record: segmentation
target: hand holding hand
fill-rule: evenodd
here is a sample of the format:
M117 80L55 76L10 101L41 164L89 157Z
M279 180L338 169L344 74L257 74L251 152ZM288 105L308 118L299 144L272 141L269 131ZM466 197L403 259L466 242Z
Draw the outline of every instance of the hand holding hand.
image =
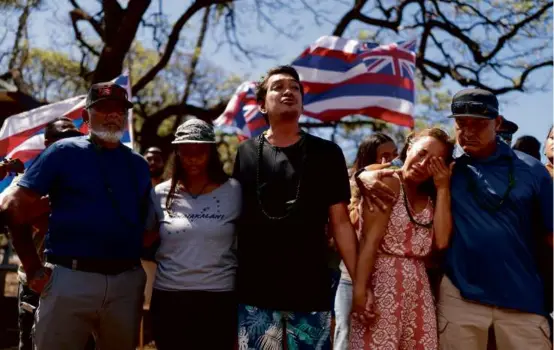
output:
M373 293L370 289L360 288L355 288L353 293L352 312L352 316L360 322L366 324L377 315L376 314L374 303L374 297Z

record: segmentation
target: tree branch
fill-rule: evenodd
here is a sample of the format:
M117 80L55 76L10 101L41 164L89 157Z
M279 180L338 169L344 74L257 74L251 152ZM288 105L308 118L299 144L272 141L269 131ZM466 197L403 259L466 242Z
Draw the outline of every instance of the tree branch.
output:
M168 40L165 50L160 59L144 76L140 78L132 88L133 95L135 95L147 85L151 81L155 78L159 71L161 71L168 63L179 39L180 32L184 26L195 13L201 9L207 6L229 2L229 0L214 0L210 1L206 0L196 0L183 14L174 25L170 34Z
M342 36L350 22L357 18L358 14L360 14L362 8L366 4L367 0L356 0L354 5L351 10L344 15L336 26L332 34L332 35L337 36Z
M167 106L153 114L148 117L145 122L155 122L162 121L171 116L176 115L187 115L194 116L198 118L211 123L215 119L225 110L226 105L227 104L223 102L209 109L202 108L188 104L181 104L171 105Z
M24 35L25 30L27 26L27 23L31 8L33 5L33 0L28 0L25 4L22 12L18 20L18 27L15 36L14 43L11 56L8 65L8 70L12 70L16 68L17 62L21 52L21 45L20 43Z
M74 16L78 16L77 21L80 20L84 20L90 23L93 28L102 40L104 41L105 33L105 32L100 22L95 19L94 16L91 16L85 11L80 7L76 0L69 0L70 3L74 6L74 10L70 11L70 15L72 16L72 22L73 20L73 13L75 10L77 14Z
M489 54L485 56L485 60L489 60L497 54L503 47L505 43L516 35L521 28L535 20L537 20L549 9L553 7L553 2L549 2L534 14L522 20L513 26L512 30L499 38L496 46Z
M104 14L105 33L108 34L104 36L106 44L110 43L115 40L117 41L118 39L116 35L120 27L123 20L124 14L130 12L131 7L137 6L137 1L129 1L128 8L124 11L117 0L102 0L102 6L104 10ZM146 0L147 4L146 8L150 5L150 0ZM141 16L142 19L142 13Z
M333 35L341 36L350 22L354 20L358 20L364 23L378 27L390 29L398 33L398 28L402 22L405 8L409 5L413 3L419 2L419 0L406 0L401 2L401 4L393 8L385 9L379 1L381 10L387 19L385 20L377 18L372 18L361 13L362 8L366 4L367 0L360 0L355 3L352 9L343 16L333 31ZM397 17L393 20L387 20L389 19L394 8Z
M80 10L76 9L71 11L70 10L70 15L75 35L76 40L84 47L97 57L101 54L84 40L80 31L78 27L78 21L86 19L85 18L85 14Z
M196 68L201 54L205 36L207 31L208 27L210 12L210 8L209 6L205 8L205 12L202 20L202 24L193 55L191 59L190 70L187 75L186 81L186 85L182 100L183 105L187 103L192 85L195 77Z
M111 80L122 73L124 59L129 50L134 39L143 16L150 4L150 0L137 0L129 1L127 8L123 11L116 0L103 0L105 13L106 33L106 37L105 45L99 58L92 81L93 83ZM118 13L121 17L116 17Z

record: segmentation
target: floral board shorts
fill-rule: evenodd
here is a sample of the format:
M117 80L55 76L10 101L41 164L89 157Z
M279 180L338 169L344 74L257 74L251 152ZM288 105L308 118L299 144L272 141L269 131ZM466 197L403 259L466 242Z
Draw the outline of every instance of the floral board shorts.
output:
M330 336L331 316L331 311L319 312L291 312L260 308L242 304L239 305L238 340L238 350L279 350L283 349L284 333L286 336L287 348L291 350L331 350Z

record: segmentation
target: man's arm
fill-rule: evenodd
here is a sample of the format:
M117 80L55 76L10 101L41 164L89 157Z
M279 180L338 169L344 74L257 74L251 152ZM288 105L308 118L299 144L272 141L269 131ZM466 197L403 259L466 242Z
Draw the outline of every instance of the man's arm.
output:
M38 270L42 268L42 263L36 250L32 237L32 220L37 216L31 216L27 213L33 213L40 200L40 195L26 188L19 187L3 199L2 212L5 216L10 233L12 237L12 241L15 249L26 273L31 278Z
M357 252L357 246L358 244L355 230L350 221L347 205L346 203L338 203L331 206L329 209L330 227L333 234L336 245L349 273L353 280L354 280L356 266Z
M370 211L374 211L375 207L385 212L394 199L395 195L394 191L384 183L383 178L392 176L392 175L400 170L392 169L385 169L391 165L389 163L385 164L373 164L364 168L355 174L355 179L359 188L365 199L365 203Z

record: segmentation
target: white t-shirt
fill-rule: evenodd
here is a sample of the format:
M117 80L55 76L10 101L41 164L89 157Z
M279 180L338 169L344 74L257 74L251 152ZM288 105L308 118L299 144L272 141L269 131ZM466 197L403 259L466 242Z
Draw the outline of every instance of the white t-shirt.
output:
M193 290L210 291L233 291L234 287L237 263L235 251L236 241L235 222L239 216L241 208L241 191L240 184L234 178L229 180L211 192L194 198L187 192L176 190L171 207L171 216L165 206L167 196L171 185L171 181L164 182L155 187L152 195L156 217L160 225L159 229L161 244L156 253L155 259L158 263L154 288L173 291Z

